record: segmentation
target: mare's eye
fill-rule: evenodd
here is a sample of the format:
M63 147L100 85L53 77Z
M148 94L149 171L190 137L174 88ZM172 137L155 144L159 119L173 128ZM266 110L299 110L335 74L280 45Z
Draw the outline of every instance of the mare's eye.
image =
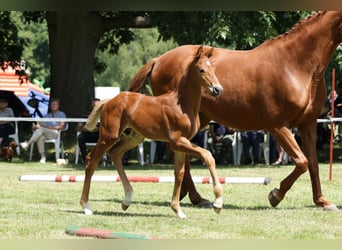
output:
M203 74L205 73L205 70L202 68L200 68L199 71L202 75Z

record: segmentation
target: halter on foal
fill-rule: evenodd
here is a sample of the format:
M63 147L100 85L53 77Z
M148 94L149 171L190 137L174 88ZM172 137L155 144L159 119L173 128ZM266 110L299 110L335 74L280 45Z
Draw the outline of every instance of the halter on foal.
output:
M146 137L151 139L168 142L175 156L175 181L171 206L174 212L181 218L186 218L185 214L180 209L179 200L181 184L183 180L185 156L187 154L200 158L208 166L213 182L215 198L214 209L218 214L222 207L222 188L215 170L215 161L210 152L193 144L189 141L197 132L200 126L198 113L201 99L201 86L215 98L222 93L222 88L209 61L214 48L202 54L203 49L200 45L191 57L187 58L182 67L178 67L178 73L182 75L177 90L157 97L130 92L123 92L111 100L106 100L98 104L89 116L86 126L90 129L94 128L100 115L101 122L99 139L97 145L87 156L84 185L80 203L83 207L86 214L92 214L88 201L91 178L103 154L108 151L118 172L124 187L125 197L121 207L125 210L129 207L133 190L125 173L122 163L122 155L132 147L120 147L120 137L125 128L131 128L138 135L140 142ZM115 145L114 150L110 149Z
M324 198L321 188L316 148L316 120L322 109L326 98L326 90L324 76L326 68L332 55L342 40L342 11L329 11L317 13L300 22L288 32L275 38L266 41L255 49L244 51L237 51L217 48L210 59L215 66L215 71L225 91L219 98L212 98L204 93L202 96L200 109L202 126L213 120L230 127L243 130L268 130L292 158L296 166L294 170L280 183L280 187L271 191L269 195L269 200L272 206L277 206L298 178L309 169L311 180L314 203L326 210L337 210L336 206ZM198 46L190 45L178 47L164 54L158 58L154 68L149 71L150 65L146 65L137 73L130 86L130 91L139 91L144 85L147 77L152 88L154 95L159 95L177 87L180 78L174 73L178 70L171 65L179 65L189 57ZM297 127L300 133L303 151L302 151L289 129ZM191 178L184 178L184 182L192 182ZM191 176L188 172L184 176Z

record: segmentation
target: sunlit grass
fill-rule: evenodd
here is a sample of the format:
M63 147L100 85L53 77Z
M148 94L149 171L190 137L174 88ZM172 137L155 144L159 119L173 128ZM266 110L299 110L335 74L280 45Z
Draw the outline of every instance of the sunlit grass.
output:
M169 206L172 192L173 184L163 183L132 183L134 190L133 200L129 209L123 213L121 209L121 201L123 197L122 183L93 182L90 194L91 205L95 212L94 216L85 216L79 204L79 200L83 183L27 182L18 181L18 176L26 174L46 174L83 175L84 171L80 165L76 167L72 165L61 167L51 163L43 165L34 162L30 163L24 162L15 159L12 163L1 162L0 223L0 239L65 239L76 238L65 233L65 229L71 225L145 235L168 239L342 239L342 217L339 212L325 212L313 204L309 174L305 173L294 185L285 198L276 209L269 205L267 198L269 191L275 187L279 187L279 182L292 171L293 166L260 166L228 167L218 166L217 170L220 177L268 177L272 180L270 185L250 184L224 184L224 208L218 216L212 209L202 209L194 207L187 197L180 203L187 216L184 220L178 219ZM329 164L320 164L320 172L323 192L325 196L339 207L342 208L342 164L334 164L333 173L333 180L329 181ZM172 165L146 166L131 165L126 167L127 173L132 176L146 176L157 175L169 176L173 174ZM211 184L196 184L198 191L206 198L212 201L214 197ZM206 167L197 165L192 167L192 176L210 176ZM95 175L117 175L112 166L104 168L100 166Z

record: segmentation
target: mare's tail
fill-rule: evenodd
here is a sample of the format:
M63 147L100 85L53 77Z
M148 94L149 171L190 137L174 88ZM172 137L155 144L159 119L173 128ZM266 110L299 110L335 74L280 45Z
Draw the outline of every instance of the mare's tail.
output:
M105 103L109 101L109 99L105 99L101 101L93 108L93 109L90 114L85 125L85 128L90 131L94 130L95 129L97 124L100 117L100 113Z
M140 69L136 75L135 75L130 84L128 87L128 91L135 92L143 92L144 87L145 89L146 82L150 75L152 71L156 61L156 59L152 59Z

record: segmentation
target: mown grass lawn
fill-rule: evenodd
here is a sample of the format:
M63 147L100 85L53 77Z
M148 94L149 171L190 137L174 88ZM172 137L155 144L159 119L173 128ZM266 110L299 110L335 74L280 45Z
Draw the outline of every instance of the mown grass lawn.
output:
M34 162L24 162L16 158L10 163L0 162L0 174L0 239L68 239L79 238L65 233L65 229L72 225L90 228L104 229L120 232L150 236L165 239L342 239L342 217L340 212L327 212L313 205L309 174L305 173L294 185L277 208L273 208L268 204L267 196L270 190L279 186L279 182L292 171L293 166L243 166L239 167L227 166L217 166L219 177L270 177L271 185L249 184L224 184L224 208L218 216L212 209L202 209L194 207L187 197L180 203L187 216L184 220L178 219L169 206L173 187L172 183L132 183L134 190L133 201L129 209L124 212L120 209L123 196L122 183L93 182L90 197L91 206L96 211L93 216L85 216L79 204L79 200L83 183L29 182L18 181L18 176L26 174L84 175L84 171L81 165L58 166L51 162L44 165ZM342 164L333 164L333 180L329 182L329 164L320 164L320 170L323 194L342 209ZM173 174L172 165L153 165L142 167L133 164L126 167L129 176L169 176ZM196 184L197 189L205 197L213 201L212 185ZM207 168L201 165L193 165L192 176L210 176ZM104 167L100 166L95 175L118 175L112 166Z

